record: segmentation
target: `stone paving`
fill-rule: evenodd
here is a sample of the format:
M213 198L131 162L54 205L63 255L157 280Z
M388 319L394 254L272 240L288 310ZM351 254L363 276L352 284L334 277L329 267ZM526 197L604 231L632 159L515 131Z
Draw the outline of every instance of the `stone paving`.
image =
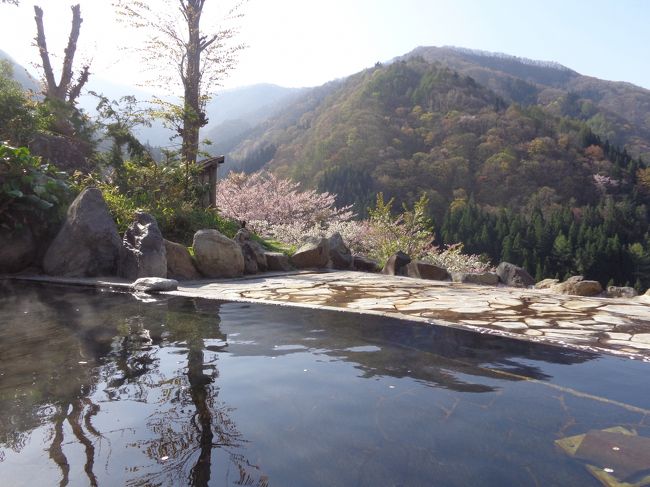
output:
M552 343L575 348L614 353L650 361L650 298L643 296L631 299L591 298L553 294L544 290L524 289L463 284L345 271L320 273L307 273L231 280L182 282L178 289L164 294L215 299L294 305L381 315L467 329L483 333L499 334L525 340Z
M567 347L611 353L650 361L650 295L633 298L591 298L554 294L546 290L525 289L464 284L346 271L320 272L304 272L267 274L237 279L182 281L177 290L160 294L213 299L289 305L386 316L512 337L529 341L552 343ZM129 290L131 283L117 278L100 279L88 278L69 279L41 276L21 277L12 278L53 283L105 287Z

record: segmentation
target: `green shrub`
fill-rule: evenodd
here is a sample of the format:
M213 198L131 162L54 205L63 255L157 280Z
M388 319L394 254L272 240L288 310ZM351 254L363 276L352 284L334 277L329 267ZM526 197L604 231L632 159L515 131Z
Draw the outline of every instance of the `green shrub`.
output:
M137 210L146 211L154 216L164 237L169 240L181 243L188 246L192 244L193 236L198 229L213 228L232 238L239 228L238 224L220 216L215 209L202 207L201 202L206 188L198 182L198 168L191 168L190 183L186 184L186 168L178 163L163 163L126 161L120 171L118 184L107 183L95 176L76 175L76 187L80 190L88 186L98 187L102 192L120 232L124 232L133 219L134 214Z
M28 149L24 147L16 148L0 142L0 226L7 229L19 228L28 225L34 229L43 228L59 222L66 208L72 193L65 173L57 171L53 165L41 164L40 158L31 155Z

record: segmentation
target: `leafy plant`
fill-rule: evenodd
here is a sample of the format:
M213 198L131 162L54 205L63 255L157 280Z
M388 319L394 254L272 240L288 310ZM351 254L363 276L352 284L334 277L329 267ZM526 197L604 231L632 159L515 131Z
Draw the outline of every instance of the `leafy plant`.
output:
M53 165L41 164L40 158L31 155L28 149L24 147L16 148L0 142L0 226L9 229L19 228L25 225L47 225L59 219L67 201L71 195L71 190L68 184L66 174L58 171Z

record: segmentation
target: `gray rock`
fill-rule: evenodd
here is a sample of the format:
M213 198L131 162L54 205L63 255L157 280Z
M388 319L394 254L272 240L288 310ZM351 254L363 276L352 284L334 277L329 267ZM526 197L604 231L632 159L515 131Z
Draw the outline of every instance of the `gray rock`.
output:
M167 265L166 246L160 230L154 217L148 213L137 211L134 221L126 230L122 241L123 246L120 258L119 269L119 274L128 279L137 279L143 277L154 277L167 278Z
M36 255L36 243L32 231L27 227L11 231L3 230L0 234L0 274L5 273L14 273L26 269L33 262Z
M263 246L258 242L252 239L253 237L253 232L246 228L241 228L234 237L234 241L240 245L244 259L244 272L247 274L254 274L258 272L263 272L267 270L267 263Z
M535 285L535 280L526 270L513 264L506 262L501 262L496 269L496 273L502 283L508 286L523 288Z
M81 192L69 207L65 222L44 256L43 267L46 274L70 277L116 276L122 243L115 224L109 212L100 190L96 188L88 188Z
M318 239L314 239L302 245L293 255L290 260L292 265L299 269L310 268L322 268L326 267L329 261L329 246L328 239L324 238Z
M565 281L554 285L549 288L551 292L563 294L582 296L595 296L600 294L604 291L601 285L598 281L584 280L584 276L572 276Z
M178 280L155 277L144 277L136 280L132 285L133 290L141 292L152 292L169 291L177 289L178 285Z
M282 253L278 252L265 252L265 256L268 266L268 270L273 271L289 271L293 270L288 256Z
M167 277L172 279L181 280L189 280L200 279L201 275L196 268L191 255L188 250L184 245L166 240L164 240L166 253L167 267Z
M545 279L541 281L540 281L534 285L535 289L547 289L553 286L554 285L559 283L559 279Z
M399 275L406 276L406 265L410 263L412 259L408 255L401 251L398 252L389 257L381 272L382 274L391 275Z
M242 242L240 245L244 258L245 266L245 273L252 274L266 271L268 266L264 248L257 241L252 240Z
M350 269L352 265L353 261L352 255L350 250L345 243L340 233L336 232L328 239L329 247L329 257L333 268L338 269Z
M469 273L455 272L451 274L453 282L470 284L493 285L497 285L499 281L499 278L496 273L491 272L477 273Z
M449 279L450 276L446 269L424 261L413 261L406 265L406 275L410 277L431 280L438 280L443 281Z
M638 296L637 291L632 287L627 287L609 286L607 289L607 297L614 298L632 298Z
M242 275L244 271L244 258L240 246L233 240L228 238L215 229L204 229L196 232L194 236L193 245L198 270L206 277L237 277Z
M237 231L236 235L235 235L234 239L237 243L241 244L252 239L253 235L253 232L249 229L245 227Z
M355 255L353 258L353 268L358 271L365 272L376 273L381 271L381 268L378 262L365 256L359 255Z

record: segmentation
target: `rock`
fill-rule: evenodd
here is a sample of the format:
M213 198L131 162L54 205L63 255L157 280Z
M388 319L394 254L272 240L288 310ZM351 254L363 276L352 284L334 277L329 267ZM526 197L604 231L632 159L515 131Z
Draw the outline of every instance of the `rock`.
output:
M558 279L544 279L534 285L535 289L546 289L560 282L559 281Z
M328 239L324 238L318 239L314 239L301 246L293 255L290 260L292 265L299 269L310 268L322 268L326 267L329 261L329 246Z
M188 250L184 245L166 240L164 240L167 264L167 277L171 279L182 280L189 280L200 279L201 275L198 271Z
M111 276L116 274L122 243L115 224L109 212L100 190L96 188L86 188L77 197L69 207L65 222L44 256L43 267L46 274L70 277Z
M376 273L381 271L381 267L377 261L361 255L354 255L353 258L353 268L358 271Z
M632 287L625 287L609 286L607 289L607 297L614 298L632 298L638 296L637 291Z
M381 272L382 274L391 275L406 275L406 265L410 263L411 259L408 255L401 251L398 252L389 257Z
M228 238L215 229L204 229L196 232L194 236L193 245L198 271L206 277L237 277L242 275L244 271L244 258L240 246L233 240Z
M352 255L350 250L345 243L340 233L336 232L328 239L329 247L329 258L334 269L350 269L352 265L353 261Z
M263 272L267 270L267 263L263 246L258 242L252 240L253 234L248 228L241 228L234 237L234 240L240 245L244 259L244 272L247 274L254 274L258 272Z
M10 231L3 230L0 234L0 274L5 273L15 273L24 270L33 262L36 255L36 243L32 231L27 227Z
M449 279L450 276L446 269L423 261L413 261L406 265L406 275L410 277L431 280L439 280L443 281Z
M265 252L265 256L268 270L273 271L289 271L294 270L290 263L288 255L278 252Z
M583 276L572 276L565 281L554 285L550 287L550 291L556 293L581 296L595 296L600 294L604 291L599 281L584 280Z
M456 272L452 273L452 281L454 282L471 284L492 285L497 285L499 281L499 278L497 274L492 272L474 273L469 273Z
M135 291L144 292L150 292L169 291L177 289L178 285L178 280L155 277L144 277L136 280L131 286Z
M526 270L513 264L506 262L501 262L496 269L496 273L502 283L508 286L515 287L519 287L523 288L535 285L535 280Z
M119 275L128 279L137 279L143 277L154 277L167 278L167 267L166 246L160 230L154 217L147 213L138 211L135 215L135 221L126 229L122 242L123 246L120 258L119 269Z
M234 238L235 241L240 244L251 240L253 236L253 232L247 228L244 227L237 231L237 232Z

